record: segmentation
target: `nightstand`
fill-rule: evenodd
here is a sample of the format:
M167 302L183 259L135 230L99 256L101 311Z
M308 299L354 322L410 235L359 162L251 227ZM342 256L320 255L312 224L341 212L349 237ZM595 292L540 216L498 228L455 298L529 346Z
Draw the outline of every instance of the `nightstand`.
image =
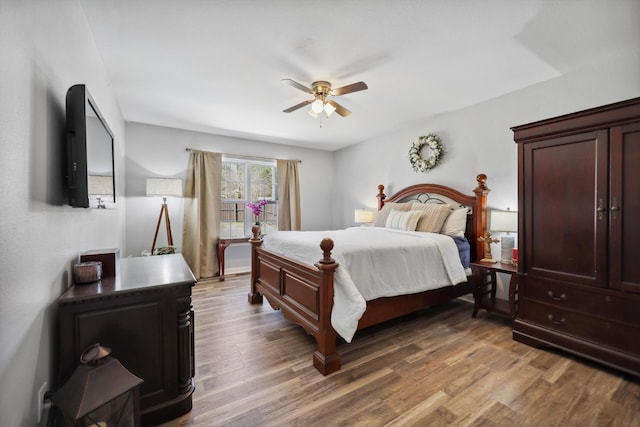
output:
M484 309L490 312L494 312L508 316L514 321L517 311L517 265L509 264L499 262L495 263L477 261L470 264L474 272L476 284L474 291L474 308L472 316L474 319L480 309ZM496 273L504 273L510 275L510 279L508 293L508 300L496 299L496 285L497 287Z

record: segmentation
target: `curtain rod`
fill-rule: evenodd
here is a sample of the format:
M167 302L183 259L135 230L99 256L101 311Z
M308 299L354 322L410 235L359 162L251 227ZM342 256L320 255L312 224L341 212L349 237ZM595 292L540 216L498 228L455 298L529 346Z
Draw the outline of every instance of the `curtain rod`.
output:
M224 153L220 153L221 155L231 157L240 158L250 160L256 160L260 161L271 160L275 160L273 159L259 157L243 155L235 154ZM188 152L195 151L201 151L203 150L199 150L189 147L188 147L184 150ZM302 163L302 160L298 160L297 159L298 163Z

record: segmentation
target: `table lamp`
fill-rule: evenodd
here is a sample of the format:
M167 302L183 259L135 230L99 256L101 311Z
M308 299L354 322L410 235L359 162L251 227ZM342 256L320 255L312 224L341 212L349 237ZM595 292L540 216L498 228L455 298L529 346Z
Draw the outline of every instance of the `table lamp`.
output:
M362 228L366 224L374 222L373 221L373 212L369 210L365 209L356 209L354 213L354 221L360 224Z
M501 255L500 262L502 263L511 264L514 245L514 237L509 235L510 232L518 232L518 218L517 211L511 211L508 207L506 211L498 210L491 210L490 215L490 230L496 232L506 232L506 235L501 236Z

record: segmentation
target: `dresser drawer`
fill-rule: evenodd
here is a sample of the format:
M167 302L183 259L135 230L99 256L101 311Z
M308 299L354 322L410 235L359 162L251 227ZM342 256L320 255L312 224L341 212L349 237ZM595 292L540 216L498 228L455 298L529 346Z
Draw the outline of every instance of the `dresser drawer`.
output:
M571 284L552 280L523 276L519 282L519 294L522 299L532 300L566 309L578 311L584 314L636 326L640 326L640 298L634 295L622 292Z
M555 331L564 333L624 351L640 355L640 340L636 338L640 335L640 327L624 324L595 317L558 307L558 306L540 303L526 299L520 306L518 315L523 319Z

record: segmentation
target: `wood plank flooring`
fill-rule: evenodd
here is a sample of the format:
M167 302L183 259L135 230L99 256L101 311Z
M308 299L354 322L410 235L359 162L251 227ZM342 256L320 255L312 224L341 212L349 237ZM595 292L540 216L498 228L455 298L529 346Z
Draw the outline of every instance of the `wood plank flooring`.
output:
M537 349L512 341L509 319L481 311L477 319L471 318L472 304L459 300L357 333L352 343L339 342L338 351L342 357L342 370L324 378L313 368L311 356L316 344L302 329L289 323L265 301L260 307L247 303L249 276L234 276L224 281L201 281L194 287L196 379L193 411L162 426L166 427L181 426L443 426L640 426L640 381L620 373L561 352Z

